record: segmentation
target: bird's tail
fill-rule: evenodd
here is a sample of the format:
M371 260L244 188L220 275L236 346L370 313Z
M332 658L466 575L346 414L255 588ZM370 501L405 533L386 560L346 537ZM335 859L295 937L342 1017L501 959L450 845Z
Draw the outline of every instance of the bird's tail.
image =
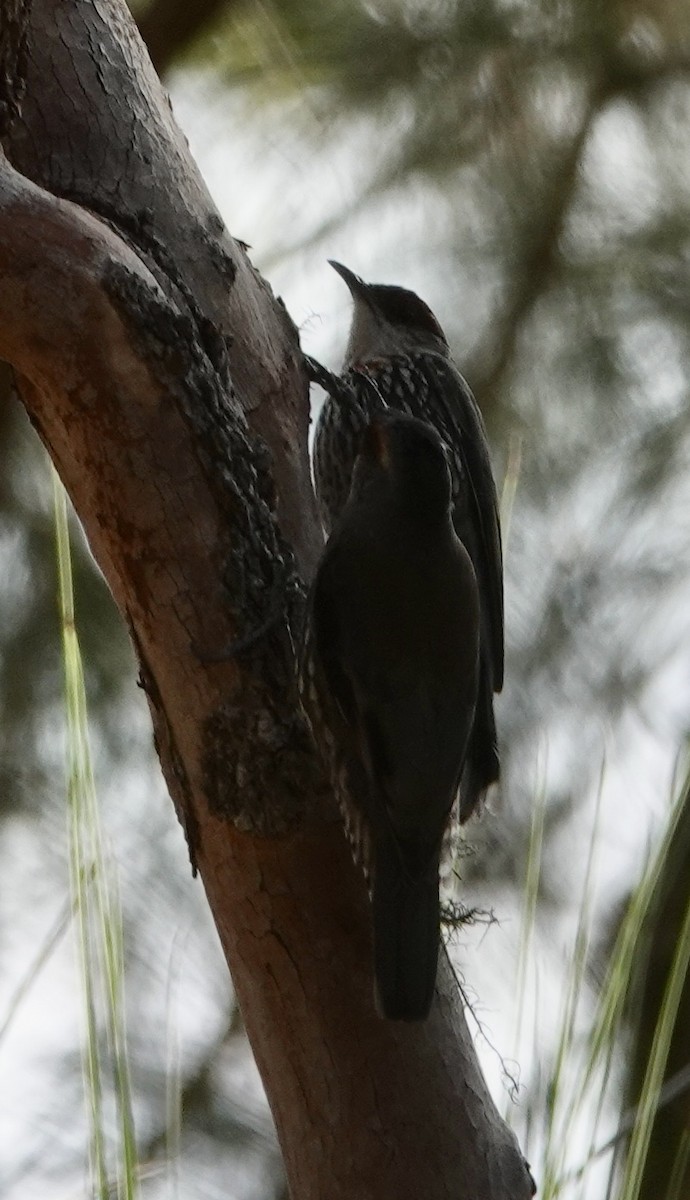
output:
M384 838L377 844L372 899L374 935L374 957L377 1007L381 1015L387 1019L412 1021L426 1019L432 1003L436 978L440 933L438 851L419 873L407 870L399 847L392 838Z

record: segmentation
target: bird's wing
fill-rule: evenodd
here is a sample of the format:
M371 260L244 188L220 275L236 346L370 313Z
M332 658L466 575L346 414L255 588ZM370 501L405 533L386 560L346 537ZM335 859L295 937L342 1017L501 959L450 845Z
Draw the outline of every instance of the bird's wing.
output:
M356 645L358 621L350 594L344 606L343 597L348 595L348 549L342 545L337 531L329 541L310 594L311 636L314 640L312 659L322 677L315 680L324 718L334 736L341 764L345 769L352 800L359 811L353 812L344 795L338 796L340 803L349 809L344 814L348 828L358 830L358 822L363 814L370 829L376 836L384 833L395 837L384 797L377 785L380 761L389 754L379 727L366 682L369 666L366 633L361 646ZM367 872L370 865L364 862Z
M424 371L433 382L435 407L443 427L439 430L453 452L459 455L467 481L481 544L483 575L488 592L487 603L490 626L494 691L501 691L504 672L504 617L502 549L497 495L489 453L487 436L481 412L469 387L453 363L442 355L425 354ZM429 373L429 360L432 360L433 370Z
M474 665L465 629L442 619L443 639L432 634L435 652L416 644L423 635L415 615L405 618L398 593L403 584L397 572L384 572L380 578L370 577L357 558L358 570L353 575L350 549L335 532L327 549L313 590L312 617L317 654L331 708L330 722L338 721L337 739L362 765L370 784L367 795L358 797L375 832L416 839L421 831L428 835L431 849L439 839L455 794L474 711ZM454 618L457 614L448 594L461 595L472 573L463 549L456 570L438 581L439 603L448 604Z
M305 655L324 675L323 681L315 680L322 700L327 695L333 703L329 706L333 710L325 714L327 721L350 728L356 724L357 716L355 696L348 676L343 666L341 650L341 635L338 604L337 555L333 553L333 547L329 543L322 559L319 570L308 597L308 625L313 646L306 644Z

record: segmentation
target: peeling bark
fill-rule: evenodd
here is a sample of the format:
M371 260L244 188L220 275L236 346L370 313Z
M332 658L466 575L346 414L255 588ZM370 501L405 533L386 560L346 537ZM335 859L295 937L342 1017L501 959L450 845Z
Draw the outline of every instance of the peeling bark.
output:
M118 0L40 0L9 6L0 26L0 48L6 76L1 116L5 157L0 164L0 354L14 367L24 403L63 480L135 642L163 771L209 899L277 1126L295 1200L393 1199L518 1200L531 1194L529 1177L511 1133L500 1120L481 1077L455 985L445 967L430 1021L412 1028L381 1022L372 1009L368 901L295 703L294 660L305 587L321 545L307 458L308 396L296 332L286 313L226 231L204 187L126 9Z

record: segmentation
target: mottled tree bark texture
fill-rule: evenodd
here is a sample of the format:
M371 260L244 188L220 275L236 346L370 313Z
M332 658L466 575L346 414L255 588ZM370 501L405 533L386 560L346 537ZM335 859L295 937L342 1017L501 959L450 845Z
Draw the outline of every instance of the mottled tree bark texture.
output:
M432 1016L414 1028L381 1021L372 1010L370 924L364 883L353 867L326 783L295 705L294 660L304 594L323 540L314 507L307 456L308 394L295 330L284 309L225 230L201 179L124 3L112 0L5 0L0 18L0 115L4 155L0 163L0 356L12 365L27 412L61 475L136 646L162 768L215 919L276 1122L294 1200L442 1200L522 1200L532 1189L516 1143L495 1110L479 1070L455 985L445 964Z

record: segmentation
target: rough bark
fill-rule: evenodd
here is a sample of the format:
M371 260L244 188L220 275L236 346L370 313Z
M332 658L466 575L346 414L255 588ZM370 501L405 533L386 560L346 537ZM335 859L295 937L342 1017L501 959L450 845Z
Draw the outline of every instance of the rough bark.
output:
M222 227L125 8L118 0L14 0L0 27L5 78L1 116L6 157L0 164L0 353L15 369L26 408L59 470L136 645L163 771L209 899L277 1125L295 1200L353 1197L518 1200L531 1194L529 1177L514 1140L495 1110L480 1073L454 982L445 967L430 1021L410 1028L380 1021L372 1009L368 903L294 701L294 653L304 589L320 547L307 459L308 398L295 329L281 306ZM236 639L248 639L243 652L212 662L211 655Z

